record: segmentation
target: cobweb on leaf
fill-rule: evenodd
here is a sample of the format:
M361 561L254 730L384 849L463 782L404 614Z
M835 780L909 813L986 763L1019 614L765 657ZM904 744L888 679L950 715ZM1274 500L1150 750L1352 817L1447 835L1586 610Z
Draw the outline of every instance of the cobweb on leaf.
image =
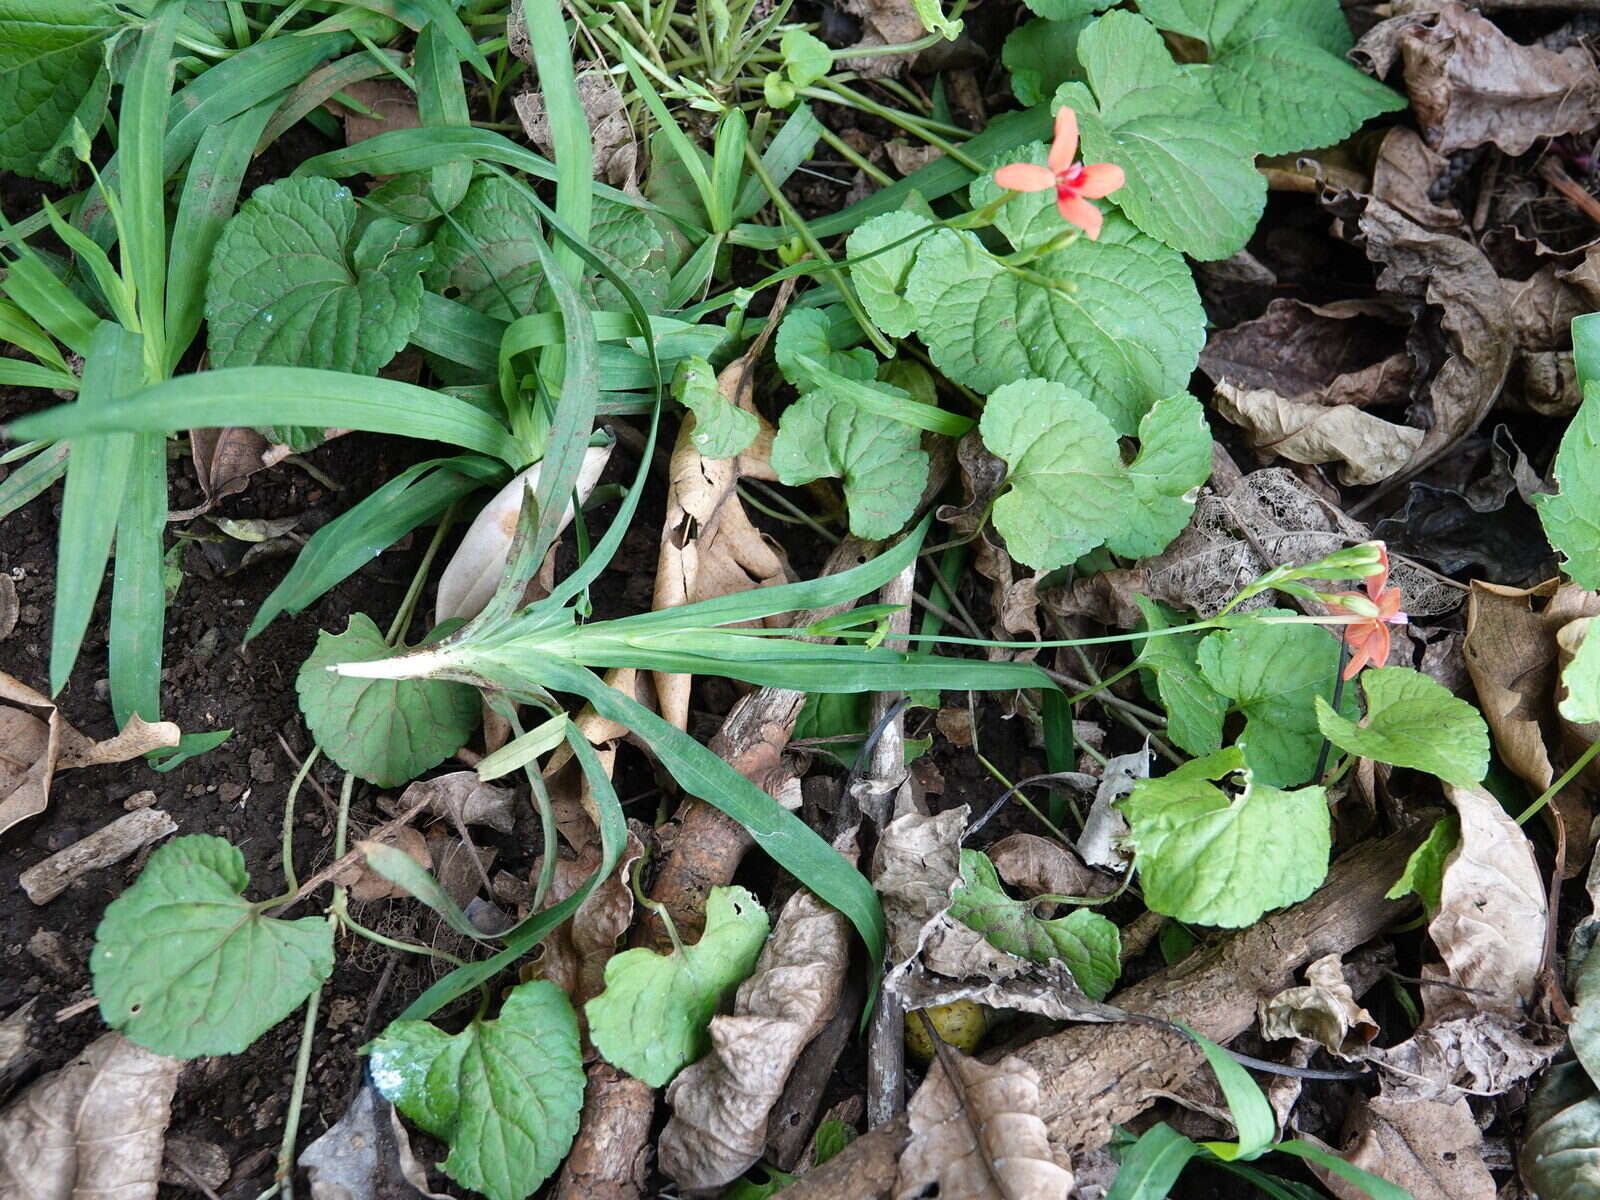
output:
M1159 599L1182 604L1206 618L1216 614L1240 589L1273 567L1286 563L1310 563L1342 548L1370 539L1370 528L1350 518L1304 486L1285 468L1267 468L1245 475L1226 496L1210 492L1199 499L1190 525L1164 553L1141 564L1149 574L1149 593ZM1458 607L1463 594L1408 561L1394 557L1390 583L1402 591L1405 611L1414 618L1437 615ZM1242 609L1264 607L1274 602L1270 592L1245 603Z

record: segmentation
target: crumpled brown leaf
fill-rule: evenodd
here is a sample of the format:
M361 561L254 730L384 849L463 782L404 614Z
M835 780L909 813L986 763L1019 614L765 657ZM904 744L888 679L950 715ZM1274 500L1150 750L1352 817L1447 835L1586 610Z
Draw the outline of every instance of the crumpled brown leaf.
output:
M1349 1053L1356 1048L1371 1042L1380 1030L1377 1023L1358 1002L1344 975L1339 954L1330 954L1311 963L1306 969L1307 985L1286 989L1261 1003L1260 1013L1261 1035L1264 1039L1300 1038L1317 1042L1333 1053Z
M1460 845L1445 859L1439 909L1429 924L1429 933L1448 970L1449 981L1475 991L1470 997L1452 989L1424 988L1430 1018L1487 1009L1518 1015L1534 995L1542 959L1548 895L1530 842L1499 801L1483 789L1443 785L1460 821Z
M1497 271L1484 253L1468 238L1420 224L1398 185L1395 192L1362 196L1348 193L1325 199L1347 234L1357 230L1367 257L1382 267L1377 283L1381 293L1421 301L1442 310L1441 325L1449 355L1435 374L1427 393L1430 419L1407 464L1387 477L1391 485L1413 476L1478 427L1501 392L1516 351L1515 316L1507 310L1505 290ZM1398 152L1416 134L1398 127L1387 134L1379 158Z
M397 800L386 802L385 807L392 813L407 812L426 798L426 811L434 816L469 825L487 826L509 836L514 830L515 793L512 789L482 782L475 771L464 770L410 783Z
M640 161L639 147L629 122L625 101L612 75L598 65L580 65L575 78L579 100L590 128L593 174L616 187L631 190L637 186ZM546 155L554 155L550 127L542 93L534 89L513 96L513 104L527 137ZM507 24L508 44L513 54L531 64L532 54L520 4L512 6Z
M738 495L737 484L742 477L776 481L769 460L773 430L763 420L755 444L732 459L707 459L701 455L692 438L695 418L688 414L682 424L670 458L667 507L656 573L652 608L657 610L786 582L790 576L781 546L754 527ZM655 683L661 715L678 728L686 730L692 675L655 673ZM754 413L752 394L757 350L725 366L718 376L718 390L729 403ZM782 617L770 619L768 624L782 624Z
M963 487L963 505L942 505L936 515L959 534L970 539L977 571L991 582L991 600L998 627L1008 634L1039 638L1037 585L1047 572L1024 574L996 539L989 518L996 494L1005 481L1006 463L988 451L976 429L961 439L955 448ZM994 647L988 650L989 658L1032 658L1031 654L1018 655L1015 651Z
M1250 444L1258 453L1310 465L1337 463L1339 479L1346 484L1363 485L1380 482L1404 468L1424 439L1423 431L1384 420L1352 405L1327 406L1287 399L1270 390L1237 388L1227 383L1219 383L1214 390L1213 407L1225 418L1245 431Z
M416 97L412 89L397 80L380 78L355 81L341 89L342 93L370 110L370 116L334 102L329 103L343 118L346 144L350 146L384 132L421 128L421 120Z
M873 860L872 880L883 904L888 935L890 969L884 986L901 998L908 1011L968 998L1000 1009L1018 1009L1061 1020L1112 1020L1121 1015L1087 999L1064 964L1056 959L1042 965L1004 952L991 945L979 932L947 916L951 893L960 884L959 852L968 810L964 805L930 817L911 809L903 794L896 817L882 830Z
M244 490L250 477L270 465L270 442L255 429L247 427L225 427L214 429L193 429L189 431L193 470L202 492L203 502L197 507L176 515L186 518L201 515L221 500Z
M341 1119L301 1152L297 1164L308 1171L312 1200L412 1200L418 1196L443 1200L442 1194L428 1190L426 1171L413 1155L408 1135L392 1105L369 1083L364 1083Z
M1015 833L988 847L987 854L1002 879L1030 897L1045 894L1077 896L1103 896L1117 889L1117 880L1090 868L1073 850L1054 840L1027 833Z
M1404 74L1415 113L1433 148L1445 153L1491 142L1511 156L1523 154L1539 139L1587 131L1600 121L1600 72L1581 45L1559 51L1516 43L1487 18L1455 2L1428 11L1395 17L1370 31L1355 52L1386 68L1397 52L1403 61Z
M567 992L579 1014L580 1027L584 1027L583 1004L603 991L605 967L632 921L634 899L630 881L634 866L645 853L641 827L630 821L626 845L615 871L597 884L576 911L541 943L542 955L522 968L522 979L547 978ZM544 903L547 908L569 897L592 875L599 865L599 848L595 845L577 860L562 858L557 861L554 881ZM530 875L536 882L543 860L536 860Z
M351 898L362 903L396 898L411 895L405 888L390 881L358 859L331 877L334 883L349 890ZM431 851L426 838L417 830L408 826L400 826L386 831L376 842L401 850L425 871L433 867Z
M942 1200L1067 1200L1075 1183L1071 1172L1054 1162L1045 1125L1039 1115L1039 1078L1036 1070L1017 1057L1008 1057L991 1066L952 1050L939 1056L908 1105L910 1137L900 1159L894 1193L896 1200L910 1200L935 1182ZM944 1063L954 1062L957 1076L952 1082Z
M861 19L863 29L861 40L853 47L840 51L837 56L847 68L872 79L900 73L916 56L909 54L879 55L852 59L848 57L850 49L907 43L922 37L926 30L911 0L843 0L841 8Z
M135 1200L156 1197L164 1140L181 1061L149 1052L115 1032L102 1035L71 1063L28 1086L0 1116L0 1200L70 1200L103 1194Z
M1575 620L1600 614L1600 595L1554 579L1529 590L1505 587L1474 580L1469 600L1464 651L1466 664L1500 758L1537 793L1546 790L1556 774L1548 747L1556 744L1555 701L1559 680L1559 632ZM1578 788L1567 788L1552 801L1564 817L1569 836L1585 842L1592 809Z
M51 781L57 770L127 761L159 748L176 746L182 734L176 724L169 722L147 723L135 714L118 735L96 743L67 723L49 698L0 671L0 833L23 820L43 812L48 805ZM27 709L45 709L48 715L42 719Z
M665 1093L673 1114L661 1136L658 1147L662 1169L686 1190L716 1189L733 1181L762 1157L766 1145L768 1117L802 1051L834 1014L849 964L850 929L843 915L803 890L787 901L750 977L739 987L732 1014L711 1019L712 1052L680 1073Z
M1495 1200L1496 1184L1483 1159L1482 1135L1465 1098L1449 1103L1434 1101L1401 1101L1388 1096L1358 1097L1345 1123L1343 1157L1352 1164L1402 1187L1413 1200ZM1319 1171L1317 1175L1338 1200L1363 1200L1369 1193L1328 1172Z
M1272 301L1261 316L1210 335L1198 365L1216 383L1228 383L1244 389L1266 389L1290 401L1327 406L1352 404L1363 408L1406 403L1414 372L1397 325L1405 315L1390 305L1372 301L1347 301L1321 306L1281 297Z
M1541 1029L1526 1030L1523 1020L1498 1013L1484 1012L1430 1024L1396 1047L1382 1049L1369 1048L1363 1056L1383 1069L1383 1094L1399 1101L1436 1100L1451 1102L1465 1095L1498 1096L1541 1069L1561 1048L1565 1039Z

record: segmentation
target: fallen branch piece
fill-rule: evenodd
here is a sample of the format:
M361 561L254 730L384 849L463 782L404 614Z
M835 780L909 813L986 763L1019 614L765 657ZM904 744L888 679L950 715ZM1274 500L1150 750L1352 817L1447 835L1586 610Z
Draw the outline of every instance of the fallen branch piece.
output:
M165 810L146 808L128 813L22 872L19 878L20 885L35 905L44 905L58 896L76 879L85 873L115 864L131 856L145 846L176 831L177 822Z

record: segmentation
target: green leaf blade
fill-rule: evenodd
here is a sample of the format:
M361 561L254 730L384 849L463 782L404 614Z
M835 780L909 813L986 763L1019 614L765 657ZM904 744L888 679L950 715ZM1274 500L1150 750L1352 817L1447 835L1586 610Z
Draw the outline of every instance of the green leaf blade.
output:
M266 1030L290 1014L333 970L332 926L316 916L289 921L264 917L241 894L248 881L241 851L220 838L192 834L156 849L136 883L109 905L97 930L91 966L103 1018L133 1041L156 1052L185 1058L241 1052Z
M576 1019L568 999L552 982L537 979L512 989L495 1020L476 1020L454 1037L422 1021L402 1020L392 1023L372 1045L371 1073L376 1086L402 1113L451 1146L443 1168L452 1179L495 1200L519 1200L536 1191L561 1163L577 1131L585 1084Z
M376 680L341 676L327 669L336 663L370 661L390 656L392 651L371 619L360 613L353 614L343 635L319 634L317 645L298 672L296 690L308 727L329 756L343 768L381 787L394 787L410 781L460 748L475 729L481 707L476 690L464 684L433 680Z
M1366 670L1360 677L1368 715L1361 726L1337 714L1320 696L1316 697L1317 726L1328 740L1349 754L1427 772L1460 787L1476 786L1488 770L1490 749L1488 729L1477 710L1428 677L1407 667L1382 667Z
M699 1058L710 1045L706 1027L723 1000L750 972L768 932L768 915L753 895L741 888L716 887L707 900L705 930L698 942L666 956L641 947L612 956L605 969L605 990L585 1006L596 1048L612 1063L654 1087L664 1086L682 1067Z

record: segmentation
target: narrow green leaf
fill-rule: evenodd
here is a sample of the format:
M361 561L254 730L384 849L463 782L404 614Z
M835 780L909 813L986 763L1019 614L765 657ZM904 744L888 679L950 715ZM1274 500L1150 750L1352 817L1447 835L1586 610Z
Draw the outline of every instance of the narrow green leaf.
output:
M159 721L162 651L165 609L163 538L167 521L167 465L165 436L158 434L140 434L132 439L126 488L116 521L116 548L109 626L109 689L113 712L120 727L135 713L147 721Z
M281 613L298 613L410 531L442 512L453 502L482 487L504 484L506 469L489 459L461 458L426 461L407 469L316 532L301 550L289 572L263 602L245 635L248 642Z
M1163 1122L1159 1122L1144 1132L1134 1144L1122 1152L1120 1167L1104 1200L1166 1200L1188 1162L1202 1152L1201 1147Z
M1401 899L1415 892L1430 915L1438 911L1441 901L1442 877L1446 859L1460 843L1460 821L1454 813L1435 821L1425 841L1411 853L1400 877L1384 896L1388 899Z
M0 520L46 490L66 472L69 450L68 443L59 442L37 453L22 466L12 468L4 480L0 480Z
M127 433L111 433L100 436L74 436L69 462L58 539L56 594L52 626L50 674L52 695L64 687L79 653L101 584L137 440ZM111 322L101 322L91 339L78 400L69 411L101 413L120 397L137 389L143 378L142 338Z
M124 88L118 114L118 153L122 171L119 188L123 222L125 266L138 301L140 326L150 350L166 360L165 318L167 261L164 141L174 72L173 49L179 20L184 14L187 0L157 0L150 23L141 36Z
M206 286L215 245L235 207L244 175L251 162L252 151L273 108L264 103L228 121L205 130L193 154L178 204L174 226L183 233L172 242L166 300L167 374L171 373L197 334L204 314Z
M577 90L567 29L558 0L521 0L549 126L557 176L556 211L578 243L588 243L593 193L592 142L588 124ZM581 261L572 246L556 246L553 259L571 284L579 280Z
M394 380L360 378L343 372L293 367L241 367L195 373L169 380L111 403L89 407L61 406L14 421L5 432L13 438L70 437L109 432L173 432L187 428L278 425L333 426L446 442L518 465L525 456L505 428L482 410L444 394Z
M411 74L417 86L418 115L423 127L455 126L469 128L471 121L462 75L462 59L452 42L450 28L461 29L460 21L447 10L446 14L424 26L418 35ZM432 199L441 211L452 211L465 195L472 178L471 163L459 162L436 166L430 174Z
M219 837L195 835L175 839L153 852L137 881L108 906L98 928L90 964L103 1020L136 1043L156 1052L184 1058L242 1052L262 1033L292 1012L333 970L333 926L323 917L307 917L292 921L269 918L241 895L249 881L242 852Z
M1355 1166L1336 1154L1321 1149L1299 1139L1277 1143L1274 1149L1317 1164L1359 1189L1374 1200L1415 1200L1408 1191L1380 1177Z
M1224 1160L1250 1160L1258 1157L1271 1147L1276 1131L1276 1118L1265 1094L1242 1065L1236 1061L1220 1046L1184 1025L1184 1031L1200 1048L1216 1076L1233 1119L1238 1136L1237 1143L1208 1142L1202 1145Z

